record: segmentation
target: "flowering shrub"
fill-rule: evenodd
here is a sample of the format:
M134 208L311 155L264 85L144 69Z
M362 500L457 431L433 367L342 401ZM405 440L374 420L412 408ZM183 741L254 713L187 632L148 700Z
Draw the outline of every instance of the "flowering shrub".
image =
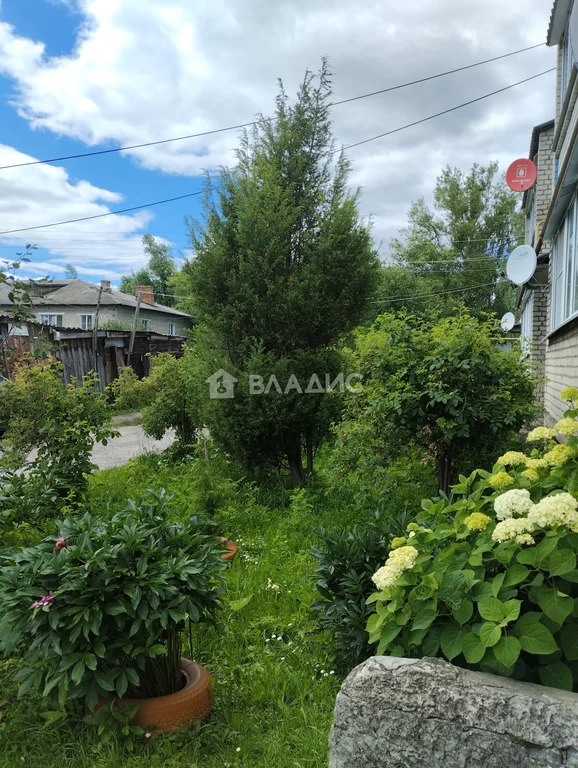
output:
M453 487L450 497L422 503L421 523L409 524L407 542L391 551L387 561L372 577L377 590L367 600L374 610L367 623L370 642L377 643L377 653L415 657L440 655L459 665L571 690L578 688L578 571L575 564L578 547L578 388L570 388L561 394L572 406L553 430L540 427L528 434L530 453L508 452L499 458L491 473L479 469ZM556 435L564 436L568 444L557 443Z
M215 537L206 535L193 523L186 526L169 521L166 495L151 493L109 519L100 519L87 514L64 521L60 536L46 539L34 547L0 553L0 651L5 657L17 652L23 663L16 675L22 695L34 689L49 700L55 718L63 714L66 702L83 701L93 710L99 699L113 696L141 698L168 694L180 688L181 633L187 623L197 623L211 617L219 604L223 582L222 548Z

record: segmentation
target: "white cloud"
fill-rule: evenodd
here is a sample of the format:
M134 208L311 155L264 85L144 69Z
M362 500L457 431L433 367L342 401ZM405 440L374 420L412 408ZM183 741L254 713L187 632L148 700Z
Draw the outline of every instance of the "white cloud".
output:
M24 40L10 25L0 23L0 71L15 79L17 110L31 125L93 145L112 143L130 144L199 132L250 120L259 111L269 112L276 89L275 77L282 76L292 93L307 67L316 68L322 55L328 54L335 72L336 99L367 92L511 51L545 39L550 8L541 0L486 0L482 3L459 0L422 0L418 3L386 3L381 0L317 0L314 4L301 0L245 0L234 4L224 0L76 0L75 7L85 15L74 51L68 56L49 58L41 41ZM362 210L374 214L376 238L389 237L403 222L411 199L431 192L436 175L447 162L465 168L497 158L504 164L527 152L532 126L552 117L554 105L553 76L548 76L449 115L351 151L355 182L365 186ZM555 53L544 48L400 91L334 108L335 134L343 143L355 142L466 101L553 66ZM237 135L233 132L132 151L131 156L145 168L190 175L233 161Z
M21 251L24 243L30 242L48 250L54 258L51 262L53 272L63 271L66 263L71 262L77 267L79 274L91 274L114 279L129 271L142 265L145 260L139 231L152 220L152 214L144 211L133 215L118 215L87 222L0 236L0 259L11 259L17 251ZM106 213L110 210L109 203L118 205L123 197L118 193L97 187L84 180L72 183L65 169L48 165L35 165L26 168L26 175L17 168L0 171L0 221L10 230L28 226L33 222L61 221ZM0 166L36 159L5 145L0 145ZM26 266L26 271L46 271L48 264L35 261L34 265Z

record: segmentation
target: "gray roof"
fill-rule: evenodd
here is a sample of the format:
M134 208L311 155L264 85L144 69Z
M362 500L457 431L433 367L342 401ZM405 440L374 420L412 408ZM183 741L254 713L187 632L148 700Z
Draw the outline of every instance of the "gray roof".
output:
M570 12L573 0L555 0L551 13L547 37L547 45L552 46L560 43L566 29L568 21L568 17Z
M43 296L33 297L33 304L39 306L87 306L96 307L100 286L78 279L66 281L58 281L60 287ZM110 305L120 305L136 309L137 300L133 296L114 290L109 291L103 290L101 296L101 306ZM173 308L156 303L152 304L141 302L141 310L153 311L190 318L189 314ZM0 285L0 304L9 304L8 295L10 288L4 285Z

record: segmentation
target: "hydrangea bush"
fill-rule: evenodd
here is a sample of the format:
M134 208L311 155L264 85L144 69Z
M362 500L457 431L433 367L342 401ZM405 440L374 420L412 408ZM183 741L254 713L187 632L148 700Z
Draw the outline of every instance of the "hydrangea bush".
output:
M462 666L570 690L578 688L578 571L575 564L578 540L578 387L565 389L560 396L571 405L561 421L552 428L538 427L528 434L528 452L509 451L500 457L490 472L477 469L469 477L461 476L449 497L423 501L419 521L408 524L406 537L394 539L387 561L372 577L377 589L367 601L375 608L367 623L370 641L377 644L377 653L408 657L441 656Z

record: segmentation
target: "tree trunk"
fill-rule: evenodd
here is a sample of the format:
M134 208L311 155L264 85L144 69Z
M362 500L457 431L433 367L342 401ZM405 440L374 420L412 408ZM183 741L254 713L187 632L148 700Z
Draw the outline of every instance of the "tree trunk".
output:
M452 448L451 443L445 447L445 448L438 460L438 484L439 490L447 494L449 493L453 467Z
M303 487L305 484L305 476L303 468L302 459L301 444L299 434L295 435L291 435L288 442L287 451L287 457L293 482L296 486Z
M313 440L312 431L307 429L306 438L306 453L307 461L306 474L309 481L312 478L314 466L314 459Z

